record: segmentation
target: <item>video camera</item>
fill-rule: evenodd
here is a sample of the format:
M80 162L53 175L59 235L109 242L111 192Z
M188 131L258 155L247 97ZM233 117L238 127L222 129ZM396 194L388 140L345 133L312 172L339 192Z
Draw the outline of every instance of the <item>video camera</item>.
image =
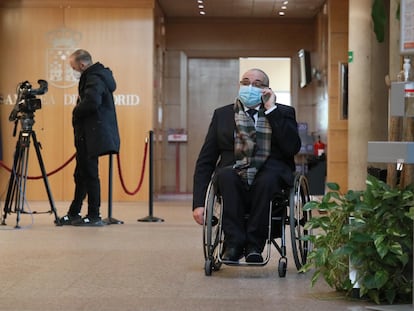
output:
M9 116L9 121L16 121L19 117L19 112L24 113L32 113L38 109L41 109L41 100L38 98L36 98L36 95L41 95L45 94L48 90L48 82L42 79L38 80L39 88L35 89L32 89L32 85L27 81L22 82L18 84L17 91L17 96L15 105L12 111Z

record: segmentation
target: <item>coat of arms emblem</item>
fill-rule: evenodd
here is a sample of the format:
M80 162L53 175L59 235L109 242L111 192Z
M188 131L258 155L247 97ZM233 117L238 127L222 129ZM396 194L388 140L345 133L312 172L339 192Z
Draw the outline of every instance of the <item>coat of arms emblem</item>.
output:
M75 86L78 82L72 74L72 69L69 64L68 59L71 54L75 51L77 45L81 39L81 33L64 27L47 33L47 36L50 46L47 50L47 79L50 84L58 88L69 88Z

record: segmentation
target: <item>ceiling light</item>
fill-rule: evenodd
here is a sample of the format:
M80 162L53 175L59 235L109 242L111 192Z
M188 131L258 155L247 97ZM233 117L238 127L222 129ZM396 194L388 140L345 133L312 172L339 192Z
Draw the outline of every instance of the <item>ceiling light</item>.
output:
M281 4L286 5L288 4L288 1L285 1Z
M204 5L204 0L197 0L199 12L200 15L206 15L206 12L204 10L205 6Z
M284 16L285 14L285 12L281 11L277 13L281 16Z
M288 7L284 5L282 6L281 7L282 10L286 10L287 8Z

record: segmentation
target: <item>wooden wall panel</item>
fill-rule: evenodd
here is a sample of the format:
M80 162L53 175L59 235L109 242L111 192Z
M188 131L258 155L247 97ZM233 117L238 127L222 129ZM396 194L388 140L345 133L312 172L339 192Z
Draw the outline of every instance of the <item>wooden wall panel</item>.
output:
M334 142L334 144L329 144L327 145L329 157L332 159L332 162L346 163L348 160L348 132L346 128L344 130L340 130L330 131L329 134L328 138L330 142Z
M330 84L329 82L328 88L329 96L335 97L339 97L339 66L337 61L333 61L335 62L328 62L330 63L329 70L329 78Z
M328 0L328 5L331 9L329 11L329 26L330 30L336 33L348 33L348 29L349 17L348 13L349 11L349 0Z
M104 6L108 8L113 7L118 8L122 7L141 8L154 8L154 0L128 0L106 1L104 5L102 0L63 0L59 1L55 0L4 0L0 3L0 7L23 7L56 8L68 7L85 8L95 7L100 8Z
M3 9L0 11L2 24L0 37L7 45L8 49L1 49L0 93L5 100L1 106L1 129L3 140L3 161L11 167L17 138L12 136L13 123L7 122L9 113L14 107L14 99L17 83L29 80L34 88L38 88L37 79L46 79L46 61L47 41L46 34L49 30L59 26L62 21L62 11L57 9ZM35 113L35 123L33 127L42 146L42 153L46 169L56 168L63 163L63 145L65 141L64 132L63 103L61 99L63 94L61 90L50 88L48 93L41 97L43 107ZM46 197L42 180L28 181L28 198L41 199ZM40 175L39 165L34 152L33 143L30 148L29 171L30 176ZM62 197L62 188L63 176L61 174L50 179L52 191L57 198ZM5 188L5 180L1 179L1 189ZM39 20L48 21L43 23L35 22Z
M62 27L78 33L73 37L79 40L68 47L62 47L72 51L77 48L84 48L90 51L95 61L101 62L112 69L118 85L115 95L117 102L117 111L121 137L121 162L125 181L130 191L137 186L141 172L145 140L152 126L153 76L153 62L154 30L152 9L126 8L91 8L71 8L6 8L0 9L1 24L0 35L2 42L7 42L8 49L1 48L0 94L4 97L13 96L16 83L29 79L37 87L36 82L38 78L46 79L50 62L48 58L48 50L55 48L58 42L47 34ZM34 128L43 147L42 151L47 171L57 168L74 153L71 119L73 104L77 94L77 84L69 88L55 87L49 83L49 92L44 96L44 107L36 113L36 123ZM73 171L74 167L73 163L64 170L49 179L55 200L71 200L73 193ZM15 144L15 139L11 137L12 124L5 121L12 107L6 103L0 104L1 127L4 148L3 152L5 163L11 165L11 159ZM148 195L147 178L137 196L129 196L125 194L119 182L117 165L114 157L114 200L145 200ZM46 199L42 181L30 181L28 188L28 199ZM101 167L102 199L106 201L107 195L108 162L106 157L101 157ZM29 175L34 175L38 173L34 150L30 150ZM8 179L3 172L0 176L0 189L4 189ZM125 99L129 94L133 96L135 105L131 105Z
M347 191L348 175L348 164L344 162L340 162L330 161L327 164L327 170L331 172L335 172L334 174L335 178L329 178L329 175L327 181L328 182L333 182L337 183L340 187L341 193L346 193Z
M339 62L347 62L348 42L348 0L328 0L328 67L329 103L327 155L327 181L332 182L337 182L343 191L346 191L348 186L347 175L348 177L347 165L348 141L347 137L348 133L348 124L347 120L342 120L340 115L339 86Z
M314 20L294 20L276 21L273 19L222 19L218 18L210 19L207 18L202 20L190 18L167 18L166 22L167 32L167 46L169 50L175 50L184 51L188 57L224 57L228 58L237 57L250 57L254 56L271 57L293 57L299 49L304 48L310 50L314 50L315 27Z
M348 43L348 38L347 33L336 32L332 32L330 38L330 48L331 46L330 54L330 58L329 60L331 63L333 65L339 61L346 61L347 59L347 50L343 50L345 46L347 49Z

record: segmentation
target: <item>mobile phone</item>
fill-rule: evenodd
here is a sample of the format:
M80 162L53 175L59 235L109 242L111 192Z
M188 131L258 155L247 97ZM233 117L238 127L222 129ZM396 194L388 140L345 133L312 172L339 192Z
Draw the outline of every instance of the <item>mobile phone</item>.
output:
M270 94L265 94L267 95L263 95L262 98L262 102L265 103L269 100L270 96Z

